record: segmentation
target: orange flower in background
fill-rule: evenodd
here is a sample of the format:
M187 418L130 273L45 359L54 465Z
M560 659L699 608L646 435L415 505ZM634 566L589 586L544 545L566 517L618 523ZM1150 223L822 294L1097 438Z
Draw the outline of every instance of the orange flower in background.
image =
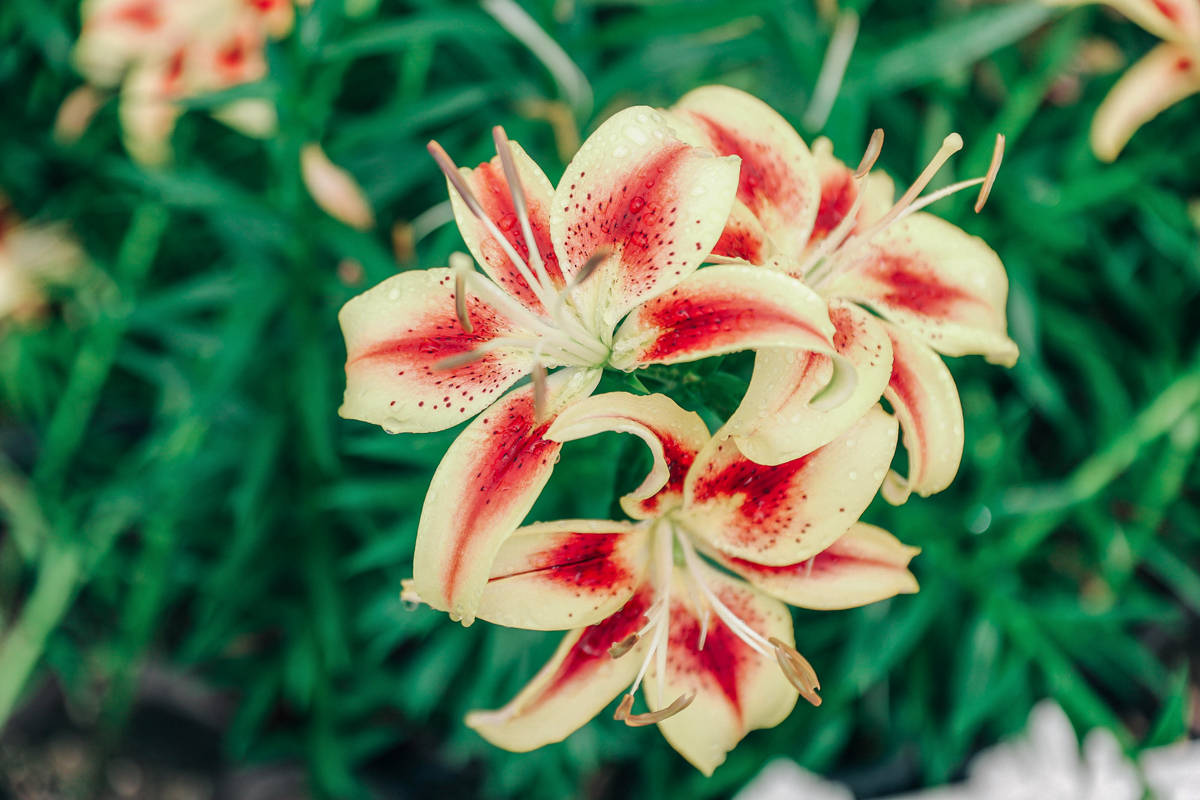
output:
M1105 161L1114 160L1137 130L1154 117L1176 103L1200 91L1200 0L1110 0L1106 4L1164 41L1127 70L1108 94L1094 117L1090 136L1092 147L1097 157ZM1085 0L1050 0L1054 4L1076 4Z
M35 318L42 313L46 303L46 290L48 286L69 283L78 275L84 263L83 251L61 225L30 224L19 219L4 197L0 195L0 325L12 319L19 322Z
M285 35L293 25L294 9L292 0L89 0L82 5L82 31L73 55L78 70L93 87L120 90L119 113L126 147L133 158L146 164L161 164L170 158L169 138L182 109L180 100L263 79L267 71L264 49L268 38ZM274 132L277 123L274 106L266 100L247 98L230 103L214 111L214 116L248 135L265 136Z
M997 364L1012 365L1018 349L1006 333L1007 276L998 256L981 240L920 209L942 196L973 186L982 186L980 208L994 179L1002 149L1000 139L989 175L919 196L947 159L963 145L958 135L951 135L914 184L895 202L891 179L870 170L882 145L882 132L877 132L860 167L854 171L833 156L828 140L817 140L812 151L782 117L763 102L737 89L710 85L686 94L669 112L683 139L742 159L737 202L712 257L730 262L754 264L799 278L828 301L839 361L822 352L805 353L780 349L759 351L747 396L726 426L747 456L767 465L789 461L831 441L860 419L884 395L901 423L910 466L906 479L893 471L883 493L891 502L902 502L912 491L925 496L946 488L957 472L964 444L962 412L954 380L936 353L955 356L979 353Z
M657 723L670 744L703 773L710 774L749 731L781 723L800 696L819 705L817 673L796 649L792 621L785 604L821 610L852 608L918 589L907 565L917 551L881 529L857 521L878 490L897 443L896 421L876 407L841 437L801 459L772 467L746 460L731 439L711 436L700 418L663 396L616 393L588 397L564 410L546 433L547 440L562 442L613 430L638 435L650 447L655 464L643 484L620 500L631 521L568 520L526 526L508 537L489 567L488 579L474 612L482 619L510 627L569 631L553 658L505 708L469 714L467 724L496 746L523 752L567 737L632 685L616 709L616 717L633 726ZM404 588L407 600L431 601L423 586L453 582L462 560L449 559ZM633 714L636 692L644 686L649 713Z
M701 268L727 220L737 187L738 159L717 156L679 140L666 119L652 108L633 107L614 114L585 141L556 188L520 147L496 128L497 157L473 169L457 168L435 142L429 146L447 176L458 227L482 274L465 254L451 260L452 267L404 271L346 303L339 316L347 346L347 386L340 414L402 433L443 430L476 416L448 451L432 479L419 524L416 579L423 597L469 624L497 547L521 522L550 475L561 445L542 437L560 409L594 390L605 367L628 372L650 364L675 364L736 351L769 347L833 352L833 329L823 300L789 276L738 264ZM421 585L437 564L452 558L463 565L453 581ZM502 394L528 374L533 383Z

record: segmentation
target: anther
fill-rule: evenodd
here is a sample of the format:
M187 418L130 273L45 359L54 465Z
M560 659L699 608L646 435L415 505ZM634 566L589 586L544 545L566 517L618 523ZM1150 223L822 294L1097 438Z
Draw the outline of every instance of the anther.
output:
M774 652L778 663L784 675L803 697L814 706L819 706L822 700L817 693L820 687L816 673L809 662L797 651L776 638L772 637L768 641L774 648Z
M574 277L568 290L575 288L585 282L594 274L597 269L613 252L610 247L604 246L593 253Z
M632 707L633 701L632 695L627 694L622 700L615 717L631 727L639 727L659 723L679 713L689 706L694 701L696 694L694 690L678 697L668 706L659 710L642 714L630 714L629 711Z
M1005 138L1003 134L997 134L996 140L991 161L984 181L974 206L975 213L979 213L986 204L1003 158L1005 146Z
M482 220L488 219L485 213L474 194L463 178L456 165L443 148L434 139L427 144L427 149L447 179L472 213L478 218Z
M415 610L421 605L422 601L415 588L415 581L412 579L403 579L401 582L401 593L400 598L402 603L407 610Z
M487 354L487 350L482 348L478 348L442 358L433 364L431 369L438 371L454 370L480 360Z
M633 633L611 646L608 651L609 656L613 659L618 659L625 655L637 644L640 639L637 633Z
M853 174L854 180L860 180L866 176L874 166L881 152L882 146L884 139L884 132L882 128L878 128L873 131L866 149L858 167Z
M535 361L530 372L534 391L534 415L535 421L541 421L545 419L548 405L548 382L546 369L540 361Z
M461 252L451 253L449 261L454 274L455 286L455 309L460 325L465 333L471 334L474 329L469 316L467 305L466 278L471 269L470 258Z

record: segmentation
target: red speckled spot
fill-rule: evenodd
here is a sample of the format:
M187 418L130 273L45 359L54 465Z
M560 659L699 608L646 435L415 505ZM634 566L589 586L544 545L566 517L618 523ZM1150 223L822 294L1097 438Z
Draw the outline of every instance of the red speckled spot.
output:
M473 490L466 493L457 514L457 527L461 532L454 557L448 560L444 582L447 597L455 597L463 566L476 556L474 548L486 535L493 520L506 512L514 501L522 498L525 488L555 463L562 445L543 438L553 419L535 422L533 412L533 391L528 390L512 395L504 405L493 406L483 419L488 439L473 455L472 462L466 468L466 483Z
M832 174L826 176L822 183L820 202L811 238L811 242L819 242L828 236L845 218L850 211L857 197L857 190L850 170L838 170Z
M977 303L976 299L960 288L940 282L933 269L909 255L885 253L879 253L868 269L870 279L879 283L883 289L882 300L893 307L905 309L922 315L936 317L950 317L960 303Z
M572 268L578 269L601 248L613 248L620 261L619 273L622 288L629 296L637 296L653 288L663 274L668 274L682 263L685 256L672 249L679 245L672 230L680 220L678 212L682 205L676 189L678 172L695 156L692 147L677 142L665 146L624 174L604 183L610 190L602 194L594 189L583 199L573 190L568 192L568 221L565 246Z
M757 215L769 206L790 210L802 210L807 202L797 189L800 182L799 177L792 174L787 165L769 145L746 138L734 128L726 126L710 117L693 112L692 116L703 126L714 149L720 155L736 155L742 159L737 197Z
M1186 56L1182 56L1176 61L1175 69L1180 72L1188 72L1194 67L1194 61Z
M639 629L644 621L643 616L652 599L652 593L648 587L642 587L618 612L586 629L560 665L554 677L543 692L544 697L562 689L572 683L585 680L597 667L611 660L608 652L611 647Z
M759 465L741 456L732 443L724 443L693 484L693 503L736 501L736 517L731 520L727 534L739 544L747 546L756 545L766 549L788 532L794 522L795 506L793 498L797 491L794 485L802 480L802 473L809 462L820 450L789 462L774 466ZM798 498L802 501L806 497L801 493Z
M162 24L163 20L159 10L159 3L152 0L146 0L142 2L133 2L122 8L115 15L115 20L139 28L147 32L154 30Z
M728 352L753 346L747 337L802 332L819 340L820 333L785 309L766 305L758 300L750 302L724 292L693 293L686 296L677 289L651 301L638 311L640 322L648 328L660 330L659 336L640 354L640 362L651 363L662 361L689 360L699 354L721 351Z
M519 223L508 185L497 157L491 161L482 163L472 172L468 181L489 218L493 220L517 253L528 266L530 253ZM484 257L500 283L507 291L532 309L541 310L541 305L524 279L493 237L481 228L481 248ZM531 228L537 249L553 282L560 288L565 284L550 237L548 213L544 200L531 195L529 186L524 186Z
M629 583L633 574L628 564L621 560L616 548L627 534L565 533L554 537L548 548L532 556L527 570L491 577L490 582L538 573L538 577L544 580L593 593L609 593L616 587Z

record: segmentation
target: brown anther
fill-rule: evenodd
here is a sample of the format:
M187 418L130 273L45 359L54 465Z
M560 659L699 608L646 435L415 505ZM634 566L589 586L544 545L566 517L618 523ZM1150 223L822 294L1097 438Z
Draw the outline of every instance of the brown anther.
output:
M580 285L589 279L597 269L612 253L612 249L608 247L601 247L587 260L571 282L572 288Z
M881 152L882 146L884 139L884 131L880 128L876 128L873 132L870 138L868 145L859 165L853 174L854 180L860 180L868 174L875 164Z
M997 134L992 157L987 173L974 206L975 213L979 213L986 204L1000 167L1003 158L1005 146L1005 138L1003 134Z
M464 271L460 270L456 270L455 275L455 309L458 320L464 332L468 334L472 333L474 328L469 315L467 304L466 281L466 275Z
M539 361L535 361L531 370L531 377L534 390L534 419L539 422L545 419L548 408L548 381L546 369Z
M614 720L623 721L628 718L634 702L633 696L627 693L623 697L614 713Z
M487 219L484 210L463 178L456 165L443 148L436 141L432 140L427 145L427 149L456 192L474 215L481 220Z
M679 697L668 706L660 710L641 714L629 714L628 710L632 707L632 695L625 695L629 702L627 707L624 698L618 710L618 714L624 709L624 716L619 717L627 726L638 727L659 723L677 714L689 706L694 701L696 694L694 690Z
M493 137L497 153L501 161L502 167L518 217L527 216L527 210L526 199L509 140L502 126L496 125L493 129Z
M637 634L633 633L611 646L608 651L609 656L613 659L618 659L625 655L638 643L639 639Z
M809 662L797 651L776 638L772 637L768 641L774 648L776 658L783 673L790 683L796 688L800 695L814 706L819 706L822 700L817 693L820 687L816 673Z

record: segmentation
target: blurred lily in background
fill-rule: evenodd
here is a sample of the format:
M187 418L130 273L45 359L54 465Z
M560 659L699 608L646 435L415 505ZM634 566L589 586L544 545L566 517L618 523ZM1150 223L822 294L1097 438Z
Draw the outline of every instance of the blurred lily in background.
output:
M916 552L879 528L857 522L881 484L896 444L897 423L879 408L868 413L845 435L801 459L775 466L758 465L744 457L730 438L710 435L701 419L664 396L612 393L589 397L566 408L546 433L548 440L567 441L609 431L635 434L650 447L655 464L643 483L619 502L634 522L573 520L536 524L517 530L499 549L475 612L479 618L511 627L571 631L545 668L504 709L470 714L466 723L499 747L522 752L563 739L593 717L631 683L615 714L629 725L657 724L672 746L701 771L709 775L751 729L775 726L790 713L798 695L819 706L819 683L813 667L796 651L792 622L785 603L813 609L842 609L864 605L919 588L907 565ZM433 576L436 582L452 581L464 563L449 558ZM644 682L649 713L633 714L634 696ZM405 588L406 599L438 602L410 583ZM717 570L704 556L729 571Z
M85 260L83 251L62 225L29 223L21 220L0 194L0 332L6 322L29 322L42 314L46 305L48 287L70 283L81 273Z
M422 597L468 624L497 546L520 523L552 471L560 445L541 438L557 410L593 391L605 366L628 372L649 364L674 364L741 350L775 347L833 353L833 332L824 301L800 282L781 274L740 265L721 265L699 270L726 224L738 182L738 158L717 158L676 138L668 120L648 107L633 107L613 115L584 143L555 190L522 148L495 129L498 156L474 169L458 169L435 142L429 148L447 176L456 220L470 251L486 273L479 275L466 255L452 260L452 267L402 272L347 303L339 315L348 350L344 417L375 423L392 432L425 432L449 428L483 411L451 447L432 480L419 527L415 574ZM459 583L426 583L447 552L472 566ZM497 395L528 374L533 383L496 400ZM546 369L567 368L546 378Z
M1097 157L1104 161L1113 161L1138 129L1163 111L1200 90L1200 0L1110 0L1107 4L1163 41L1127 70L1112 89L1096 112L1090 132L1091 145ZM1054 5L1075 5L1085 0L1049 0Z
M689 92L669 112L686 139L743 160L737 202L713 255L732 262L755 264L799 278L828 300L837 354L857 379L841 379L839 363L825 353L776 349L758 352L750 388L727 426L748 458L773 465L798 457L834 439L864 415L884 395L900 421L909 458L908 477L892 472L884 488L885 499L900 504L914 491L924 496L946 489L957 472L963 448L962 410L954 380L936 352L954 356L977 354L1009 367L1017 360L1017 345L1006 335L1007 276L998 255L980 239L920 209L939 199L969 187L981 186L977 210L981 208L999 167L1003 139L999 140L987 175L920 196L942 166L963 144L956 134L949 136L919 178L894 202L891 179L870 170L882 147L882 132L876 131L860 166L853 171L832 155L829 141L820 139L811 152L791 126L770 107L745 92L713 85Z
M74 51L75 66L88 83L64 102L64 108L72 112L66 132L82 131L78 113L94 106L94 90L120 90L119 113L126 148L132 157L143 164L159 165L170 159L169 139L186 99L261 80L268 74L264 50L267 39L282 37L291 30L295 11L292 0L91 0L81 5L82 30ZM250 136L263 137L273 134L278 123L274 103L262 98L246 97L220 106L212 114L232 127Z

